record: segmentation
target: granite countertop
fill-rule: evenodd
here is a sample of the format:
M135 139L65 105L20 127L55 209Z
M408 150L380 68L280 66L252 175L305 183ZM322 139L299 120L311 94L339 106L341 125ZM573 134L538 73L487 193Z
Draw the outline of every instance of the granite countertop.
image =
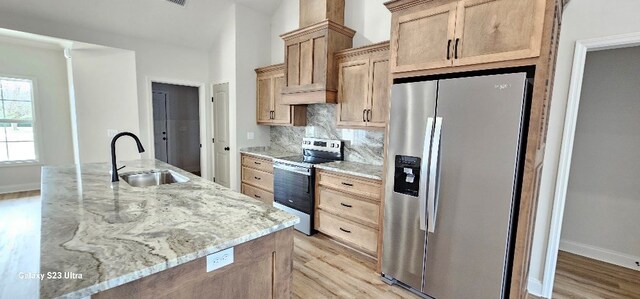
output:
M369 179L378 180L382 180L383 166L379 165L373 165L353 162L343 161L337 161L335 162L325 163L314 165L316 168L350 175L357 176Z
M294 156L300 155L302 154L282 149L278 149L270 147L251 147L247 148L241 148L239 152L252 155L268 159L279 158Z
M43 279L40 283L40 297L80 298L109 289L289 227L299 222L298 218L251 198L156 160L139 160L119 163L128 166L119 173L149 169L170 169L189 178L189 182L141 188L130 187L126 182L110 183L110 165L106 163L87 164L64 167L44 167L42 173L42 220L40 258L40 273L54 272L75 273L75 278L65 279Z

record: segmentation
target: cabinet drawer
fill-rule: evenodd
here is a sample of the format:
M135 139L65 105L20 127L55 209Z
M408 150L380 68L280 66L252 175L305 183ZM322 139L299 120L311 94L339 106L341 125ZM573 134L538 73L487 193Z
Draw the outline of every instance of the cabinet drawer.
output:
M318 213L318 219L316 219L316 229L332 237L354 246L368 253L375 255L377 250L377 231L373 229L319 210Z
M247 155L242 155L242 166L249 167L247 168L252 168L266 172L271 173L273 172L273 166L272 161L251 156Z
M242 189L242 193L255 199L261 200L262 201L268 204L272 204L274 198L273 193L254 187L243 183L241 187Z
M242 167L242 182L253 186L261 188L270 192L273 192L273 174L245 167Z
M318 207L322 210L352 220L375 227L378 227L378 219L380 206L377 204L358 199L350 195L332 190L321 186L318 193Z
M319 184L335 189L371 199L376 200L380 200L381 196L381 187L380 183L359 179L349 176L336 175L324 171L318 173Z

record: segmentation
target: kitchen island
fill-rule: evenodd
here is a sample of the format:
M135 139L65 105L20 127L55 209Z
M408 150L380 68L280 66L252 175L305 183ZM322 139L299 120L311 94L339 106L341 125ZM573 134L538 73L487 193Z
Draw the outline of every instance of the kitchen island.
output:
M261 202L156 160L138 160L119 163L126 166L121 173L158 169L169 170L189 180L185 182L146 187L133 187L124 181L110 183L109 163L86 164L64 167L44 167L42 173L42 232L40 252L40 275L45 275L40 284L40 298L81 298L89 296L96 298L154 297L199 298L232 297L236 298L259 297L289 298L290 293L293 241L292 227L300 219Z

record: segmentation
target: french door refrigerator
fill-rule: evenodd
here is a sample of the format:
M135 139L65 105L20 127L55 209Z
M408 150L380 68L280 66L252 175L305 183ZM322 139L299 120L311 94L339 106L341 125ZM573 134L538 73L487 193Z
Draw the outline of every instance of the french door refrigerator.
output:
M528 81L526 72L399 84L392 86L391 115L389 126L388 165L385 192L383 252L382 263L383 280L389 283L398 283L435 299L479 298L505 298L510 273L510 253L521 178L520 169L527 127L526 109Z

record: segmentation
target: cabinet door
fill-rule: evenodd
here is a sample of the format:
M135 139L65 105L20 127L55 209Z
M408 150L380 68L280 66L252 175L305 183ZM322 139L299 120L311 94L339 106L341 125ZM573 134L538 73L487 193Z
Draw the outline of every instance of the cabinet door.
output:
M339 64L339 88L338 92L337 125L342 126L366 126L365 117L365 110L367 109L369 85L369 59L363 59L365 60L349 61Z
M266 124L271 123L271 111L272 83L272 77L258 77L257 82L257 124Z
M544 18L545 0L463 0L458 3L456 25L456 39L458 43L457 52L458 59L454 59L454 65L466 65L518 59L540 56L541 41Z
M401 16L399 18L393 29L392 50L391 59L393 67L393 72L401 72L439 68L451 66L453 62L451 58L451 45L455 32L456 11L457 3L451 3L442 6Z
M282 124L291 124L291 106L282 104L281 101L282 96L281 95L282 88L284 87L284 74L280 75L273 76L273 104L274 116L273 123Z
M370 96L369 107L370 111L368 117L368 121L367 126L374 127L385 127L388 114L390 81L389 80L389 63L388 59L372 59L370 66Z

